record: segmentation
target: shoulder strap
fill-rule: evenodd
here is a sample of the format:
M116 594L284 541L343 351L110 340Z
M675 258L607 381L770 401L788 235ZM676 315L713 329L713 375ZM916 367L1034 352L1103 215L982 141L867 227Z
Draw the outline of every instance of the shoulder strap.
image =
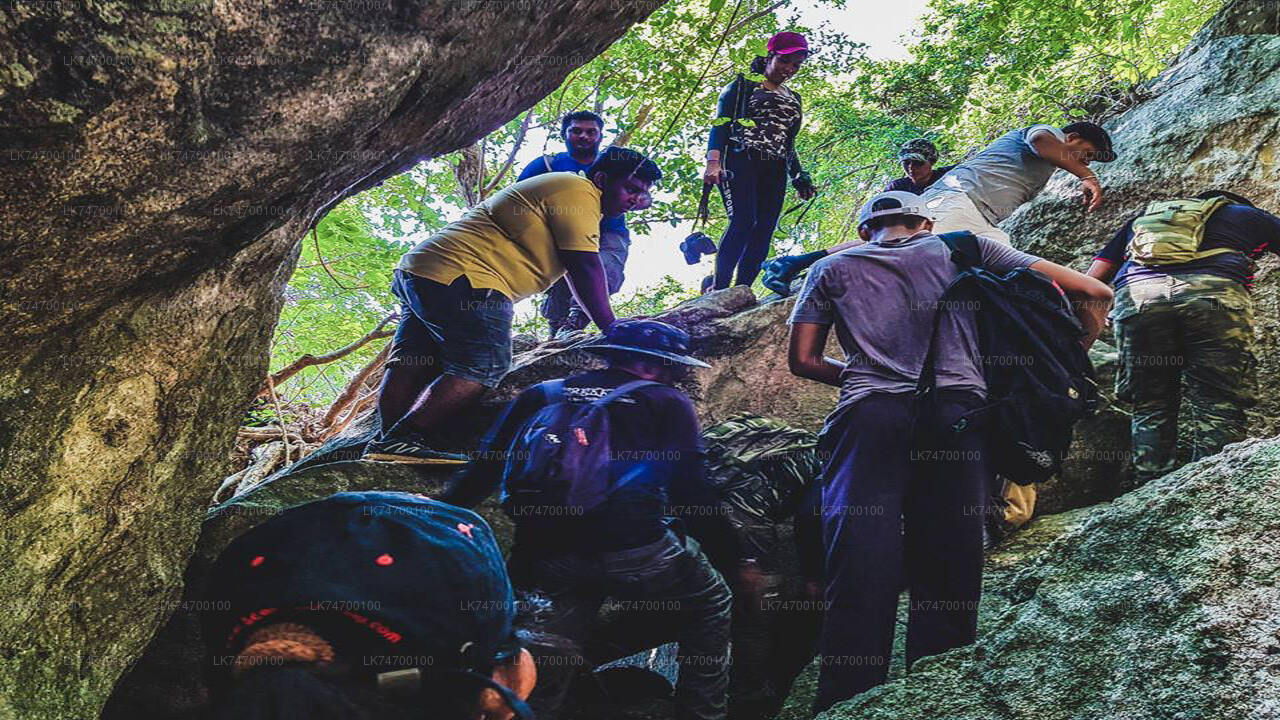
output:
M545 404L555 404L563 401L565 381L561 378L545 382L541 385L544 395Z
M550 156L543 154L542 159L546 168L547 172L552 172L553 170L551 165Z
M950 296L955 285L954 281L944 292L939 301L939 305L934 314L925 357L917 383L916 392L920 394L931 392L936 380L936 343L942 317L946 307L946 299ZM960 267L962 273L970 268L981 267L981 253L977 236L968 230L940 234L939 238L951 249L951 260Z
M939 238L951 249L951 260L963 269L981 266L982 262L981 250L976 235L969 231L957 231L939 234Z
M937 337L943 315L947 304L946 301L951 293L951 289L954 285L954 281L939 299L939 307L935 309L930 331L928 344L923 364L917 381L916 394L923 395L933 391L936 380L936 353Z
M654 381L640 379L625 383L598 399L594 400L592 404L602 406L606 405L618 398L628 393L645 386L661 384Z

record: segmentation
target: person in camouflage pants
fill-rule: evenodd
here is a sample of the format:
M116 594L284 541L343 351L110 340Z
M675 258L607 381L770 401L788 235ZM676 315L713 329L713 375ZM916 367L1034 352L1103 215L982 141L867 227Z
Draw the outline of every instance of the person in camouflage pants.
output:
M1135 476L1139 484L1174 470L1182 460L1198 460L1246 437L1246 409L1256 403L1256 361L1253 349L1253 301L1249 291L1257 259L1263 252L1280 252L1280 217L1255 207L1248 199L1224 190L1209 190L1192 198L1158 201L1124 225L1094 260L1088 274L1105 282L1115 277L1115 304L1111 316L1120 355L1120 366L1116 380L1117 397L1134 403L1131 427ZM1202 222L1201 237L1188 246L1194 253L1178 262L1155 263L1135 258L1135 226L1160 229L1151 219L1169 220L1153 210L1155 206L1181 202L1187 206L1221 197L1229 202L1210 210Z
M1117 293L1113 319L1121 363L1117 378L1117 396L1133 403L1132 425L1133 461L1139 483L1170 472L1178 466L1177 449L1180 429L1190 461L1216 453L1224 446L1245 438L1245 409L1255 403L1252 299L1243 285L1228 278L1205 274L1171 275L1130 283Z

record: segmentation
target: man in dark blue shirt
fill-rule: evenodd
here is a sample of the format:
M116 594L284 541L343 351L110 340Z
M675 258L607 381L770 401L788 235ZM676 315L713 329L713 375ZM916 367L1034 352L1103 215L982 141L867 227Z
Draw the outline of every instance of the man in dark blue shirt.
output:
M577 111L563 116L561 135L568 150L549 156L543 155L532 161L521 171L518 181L550 172L584 172L598 158L604 119L591 111ZM609 295L617 293L624 279L624 267L629 252L630 238L624 215L603 218L600 225L600 259L605 271ZM567 283L562 278L548 290L540 307L540 312L548 321L552 338L562 329L581 330L590 323L590 319L574 299Z
M1250 292L1256 259L1264 252L1280 253L1280 218L1253 206L1247 199L1226 191L1208 191L1184 202L1190 205L1220 196L1230 203L1209 211L1198 248L1190 260L1160 264L1131 258L1135 221L1145 226L1160 215L1144 214L1129 220L1095 258L1087 274L1105 282L1113 280L1117 289L1111 318L1122 363L1116 381L1117 397L1134 402L1131 425L1135 472L1139 483L1161 476L1177 468L1179 434L1190 446L1185 454L1191 461L1216 453L1225 445L1245 438L1246 408L1256 403L1253 310Z
M714 488L706 479L698 419L689 398L674 385L694 366L707 366L688 355L688 335L676 327L653 320L622 320L611 326L604 341L585 348L606 358L609 367L566 378L563 389L564 402L588 403L638 379L654 381L608 402L610 477L627 479L599 506L578 515L547 506L511 507L516 534L510 563L514 586L550 597L553 604L540 628L586 647L590 667L673 640L679 643L680 671L675 697L683 718L725 718L731 597L728 586L700 549L704 546L720 567L738 567L739 582L759 583L761 571L742 557L736 534ZM451 483L441 499L468 507L482 501L499 485L506 460L523 427L547 402L546 384L525 389L511 404L484 439L472 463ZM636 606L620 624L644 629L626 633L640 643L623 646L589 637L592 623L605 599L615 598L620 606ZM540 720L553 717L567 690L565 683L547 683L530 699ZM681 517L697 540L683 536L669 516ZM679 607L679 613L658 612Z

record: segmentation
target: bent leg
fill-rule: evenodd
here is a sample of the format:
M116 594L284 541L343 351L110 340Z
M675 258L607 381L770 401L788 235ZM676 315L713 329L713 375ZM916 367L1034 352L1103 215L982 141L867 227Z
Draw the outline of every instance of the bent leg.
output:
M1183 411L1183 435L1190 449L1190 460L1196 460L1217 453L1226 445L1243 439L1246 435L1246 408L1256 403L1256 360L1253 350L1253 328L1252 303L1243 287L1226 287L1210 296L1194 300L1183 307L1186 406Z
M1134 465L1137 483L1142 483L1171 471L1176 467L1178 411L1181 393L1181 382L1184 360L1181 349L1176 311L1167 303L1148 304L1139 312L1117 321L1115 325L1129 386L1133 399L1131 426Z

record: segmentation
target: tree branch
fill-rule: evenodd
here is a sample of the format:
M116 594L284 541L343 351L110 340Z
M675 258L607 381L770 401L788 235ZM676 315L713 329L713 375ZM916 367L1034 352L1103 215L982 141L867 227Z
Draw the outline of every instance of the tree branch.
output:
M743 27L760 18L771 13L778 8L787 4L790 0L780 0L767 7L750 15L732 26L726 31L726 35L731 35Z
M494 177L492 182L484 188L481 195L482 199L488 197L500 184L513 165L518 151L522 146L533 115L532 109L530 109L523 120L515 138L511 151L502 166Z
M339 414L351 404L357 397L365 382L372 373L384 364L390 349L390 343L379 352L377 356L356 374L326 412L321 422L322 427L328 428L333 425Z
M337 278L332 270L328 265L325 260L320 247L318 239L318 224L312 228L312 237L318 260L325 271L340 289L347 291L362 289L366 288L367 285L351 288L344 286Z
M373 340L391 336L395 331L382 329L392 320L397 317L397 313L392 313L383 319L374 329L358 340L340 349L318 356L307 354L302 356L284 368L268 377L266 382L260 391L259 396L270 394L274 386L283 382L307 367L323 364L337 360L348 355Z

